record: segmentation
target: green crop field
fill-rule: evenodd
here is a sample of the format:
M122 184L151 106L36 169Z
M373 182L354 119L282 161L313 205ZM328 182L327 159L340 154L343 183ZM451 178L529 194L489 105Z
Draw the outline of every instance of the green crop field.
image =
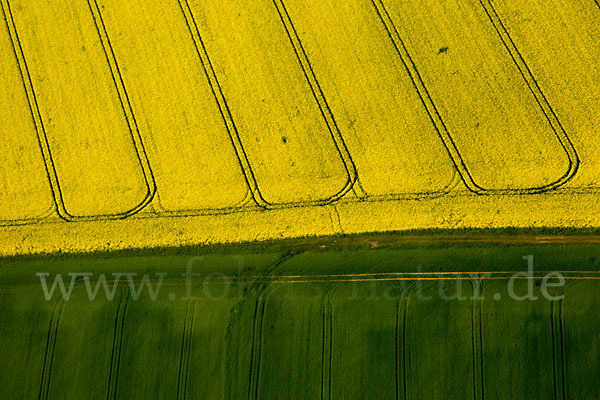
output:
M600 399L596 380L600 366L600 318L596 311L600 304L600 250L597 245L568 244L516 245L486 243L434 244L387 246L372 249L333 242L325 244L294 244L241 247L165 250L45 257L26 256L2 259L0 297L0 398L84 398L311 399ZM68 273L91 273L87 278L74 275L72 291L66 299L57 285L51 297L41 285L44 278L49 292L56 277L61 276L68 291L71 277ZM545 288L542 281L549 271L560 271L564 284ZM108 293L101 285L91 301L89 293L104 276ZM145 275L152 288L140 287ZM558 283L554 275L545 282ZM528 271L531 254L533 273ZM524 299L528 294L537 300Z

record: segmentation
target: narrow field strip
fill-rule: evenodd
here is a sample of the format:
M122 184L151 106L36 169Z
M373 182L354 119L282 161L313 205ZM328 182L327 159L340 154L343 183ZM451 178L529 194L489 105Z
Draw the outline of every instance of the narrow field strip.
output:
M329 105L338 122L338 126L358 170L360 186L369 197L394 198L426 197L443 194L454 182L454 167L427 114L395 49L370 2L366 1L354 1L341 4L331 1L315 1L286 0L281 2L285 6L294 25Z
M219 107L219 111L223 119L236 153L237 158L243 171L244 177L249 188L251 196L255 203L260 204L264 203L257 184L256 179L249 163L248 157L242 144L236 124L234 121L228 104L203 41L191 8L189 4L188 0L178 0L180 8L185 18L186 24L192 38L198 56L208 80L213 94Z
M343 160L345 170L347 174L347 180L345 186L332 196L319 202L312 202L312 204L328 204L339 200L349 192L354 186L358 178L355 164L349 152L345 142L339 131L338 125L332 112L318 80L314 72L311 62L308 57L293 22L282 0L273 0L281 21L285 28L286 33L292 45L305 77L309 84L313 96L326 123L329 133L339 157Z
M560 0L556 1L538 0L523 2L516 0L488 0L498 14L543 91L572 140L583 162L569 187L594 190L600 187L600 178L597 173L600 169L600 144L595 133L600 129L600 116L596 111L600 103L600 70L597 65L600 58L600 49L597 44L600 40L600 9L596 0Z
M0 114L0 147L1 151L0 172L0 224L19 223L33 223L53 210L54 205L43 158L42 158L34 122L31 117L28 100L15 52L10 36L4 3L1 3L0 8L4 21L0 25L0 89L0 106L3 111Z
M553 114L544 114L549 107L539 95L540 91L531 85L527 70L520 69L521 60L516 59L495 27L495 22L482 2L475 0L460 3L454 0L394 3L374 0L373 3L410 72L420 94L466 185L474 192L520 193L544 191L565 183L576 172L578 160L565 135Z
M544 185L541 185L535 188L531 188L528 192L543 192L561 187L572 180L579 169L580 163L580 159L571 139L567 134L552 107L548 102L537 81L526 61L523 57L493 5L491 0L479 0L487 15L491 23L501 39L504 46L509 53L526 83L528 87L546 118L569 161L568 168L561 177Z
M262 205L328 202L350 189L353 178L338 144L316 98L306 73L275 4L267 0L262 0L222 7L212 4L183 3L189 7L189 27L197 29L199 44L214 69L219 88L222 92L243 148L237 151L246 155L260 194L257 199Z
M40 7L18 0L3 0L2 5L7 19L33 116L60 215L66 219L105 217L123 217L134 213L150 201L154 190L154 185L123 86L94 4L82 1L68 4L49 3Z
M176 0L158 3L146 0L128 4L114 0L98 0L115 55L122 70L123 79L127 86L132 108L137 116L140 132L144 140L158 189L157 198L160 211L173 213L210 211L238 207L247 199L248 189L229 134L201 61L198 56L184 16Z
M134 148L136 157L143 174L143 178L146 189L145 197L134 207L118 214L112 214L106 217L110 217L124 218L135 214L147 206L153 199L156 193L156 183L139 130L136 119L133 113L127 90L124 83L118 63L115 57L114 51L103 19L101 10L96 0L87 0L88 6L94 22L110 70L110 74L115 86L120 104L126 121Z

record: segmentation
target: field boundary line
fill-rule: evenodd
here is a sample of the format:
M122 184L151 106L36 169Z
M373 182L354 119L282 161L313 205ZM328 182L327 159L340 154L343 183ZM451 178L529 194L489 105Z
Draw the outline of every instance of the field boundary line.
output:
M444 278L445 277L437 278L387 278L365 279L353 279L309 280L299 280L265 281L261 282L268 282L274 284L297 283L324 282L364 282L387 281L428 281L451 280L455 280L459 279L466 280L508 280L513 278L521 280L536 279L543 279L547 277L543 276L519 276L515 277L509 276L504 277L484 277ZM565 280L573 279L590 280L599 280L600 277L564 277ZM220 283L240 283L235 281L230 281L228 282L217 282Z
M118 386L118 379L122 349L122 343L123 339L126 313L130 295L129 290L126 286L121 286L120 290L121 294L115 318L113 337L113 342L109 370L109 374L107 394L107 400L113 400L117 398Z
M460 278L464 275L494 274L503 275L527 272L523 270L503 270L501 271L454 271L426 272L385 272L363 273L331 274L311 274L289 275L271 275L267 274L259 275L224 275L215 277L212 279L236 279L271 278L275 279L286 278L303 278L350 277L360 277L383 276L440 276L455 275ZM600 274L600 270L596 271L552 270L538 270L534 273L547 273L556 272L566 274ZM115 281L106 281L110 283Z
M239 276L237 280L214 280L200 283L206 285L241 284L248 283L256 285L259 284L279 284L308 283L315 282L319 283L340 282L389 282L400 281L415 282L422 281L463 280L469 281L478 280L508 280L512 279L519 280L525 280L532 279L541 280L547 278L547 276L518 276L509 275L505 276L497 276L493 277L485 276L464 276L448 277L444 276L436 277L400 277L378 278L348 279L306 279L300 280L296 279L284 280L268 279L247 281L244 276ZM18 285L12 286L0 286L0 290L10 290L14 291L25 290L40 290L36 284L29 286L22 286ZM562 276L566 280L600 280L600 276ZM164 282L160 286L178 286L183 284L183 282ZM74 283L73 289L80 289L85 287L80 283ZM106 281L107 285L116 281ZM517 273L524 271L514 271Z
M491 3L487 0L478 0L488 15L502 42L508 51L545 116L569 159L569 169L559 180L543 186L521 189L504 189L492 190L483 188L475 182L455 142L447 128L421 76L419 71L382 0L371 0L376 12L388 33L389 38L393 43L402 62L436 130L465 185L472 192L479 195L500 194L510 195L519 194L531 194L547 192L563 185L573 178L579 166L579 159L572 144L534 78L507 32L501 24L504 34L498 28L497 24L502 22L494 11L495 18L490 12ZM486 7L482 1L487 1L490 6ZM525 71L521 70L521 65L526 66ZM506 42L506 38L510 41L510 47Z
M53 310L48 331L47 341L41 378L40 389L38 397L40 400L44 400L48 399L50 390L51 378L53 364L59 327L59 326L65 301L61 298L56 305Z
M431 272L390 272L368 273L330 274L313 274L291 275L271 275L267 274L259 275L222 275L209 278L216 284L229 282L237 280L241 283L247 279L265 279L262 281L257 280L253 282L268 282L286 279L330 278L358 278L365 277L364 280L369 281L369 277L388 277L389 279L382 278L379 280L395 280L395 277L401 278L414 276L416 277L408 280L422 280L429 279L430 276L449 279L488 279L484 276L478 276L487 274L494 275L503 275L499 276L488 277L491 279L507 279L518 273L527 273L527 271L519 270L505 270L503 271L459 271L453 272L449 271ZM557 270L538 270L534 273L557 273L566 274L599 275L588 277L582 276L564 277L567 279L589 278L591 279L600 278L600 271L579 271ZM167 278L162 281L169 285L168 281L179 280L182 278ZM337 281L337 279L316 279L311 281ZM118 282L118 280L106 280L108 284ZM530 276L534 279L540 279L545 278L542 276ZM75 287L80 287L84 284L75 282ZM0 288L10 288L10 286L0 286ZM210 284L210 282L203 283L201 284Z
M383 282L406 281L410 282L419 281L434 281L449 280L453 281L458 280L465 280L469 281L476 280L508 280L512 279L519 280L523 280L534 279L541 280L546 278L546 276L511 276L489 277L482 276L480 277L424 277L399 278L345 279L330 279L296 280L253 280L252 283L259 284L263 283L274 284L312 283L311 282L323 283L336 282ZM230 281L216 281L203 283L203 285L218 284L242 284L246 282L243 280L234 280ZM600 280L600 276L596 277L562 277L566 280ZM175 286L180 285L180 283L166 283L161 286Z

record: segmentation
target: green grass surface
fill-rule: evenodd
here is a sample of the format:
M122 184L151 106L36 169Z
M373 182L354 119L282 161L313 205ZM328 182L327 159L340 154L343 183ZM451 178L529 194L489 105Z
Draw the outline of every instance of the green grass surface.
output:
M438 245L377 248L283 247L262 254L204 251L163 251L157 254L105 254L4 259L0 262L0 358L5 365L0 370L0 398L79 399L83 398L322 399L600 399L596 378L600 365L600 319L596 311L600 304L600 274L586 271L600 271L600 247L596 245L553 245L463 244L458 246ZM92 272L91 287L101 274L138 273L133 283L138 285L144 273L157 285L157 273L165 273L157 298L153 301L146 287L138 299L124 280L116 288L112 300L107 299L102 289L91 302L83 280L77 281L70 298L64 301L58 290L50 301L45 300L38 272L48 272L50 284L58 273ZM526 255L534 255L535 278L531 282L536 301L509 299L506 279L478 281L471 275L443 281L421 280L411 273L507 271L506 275L527 269ZM543 298L540 275L553 270L565 271L566 286L549 290L553 295L564 294L564 300L554 301ZM189 283L181 276L189 262L197 276ZM516 280L515 293L527 293L529 280ZM457 293L459 287L465 300L443 298ZM484 300L470 299L477 292Z

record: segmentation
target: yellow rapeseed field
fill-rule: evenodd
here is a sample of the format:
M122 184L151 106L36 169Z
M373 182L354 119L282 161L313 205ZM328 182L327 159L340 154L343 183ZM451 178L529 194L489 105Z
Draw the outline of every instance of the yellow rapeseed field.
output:
M213 0L68 0L0 0L0 255L63 251L84 251L249 241L342 233L441 228L570 227L600 227L600 145L600 4L595 0Z

